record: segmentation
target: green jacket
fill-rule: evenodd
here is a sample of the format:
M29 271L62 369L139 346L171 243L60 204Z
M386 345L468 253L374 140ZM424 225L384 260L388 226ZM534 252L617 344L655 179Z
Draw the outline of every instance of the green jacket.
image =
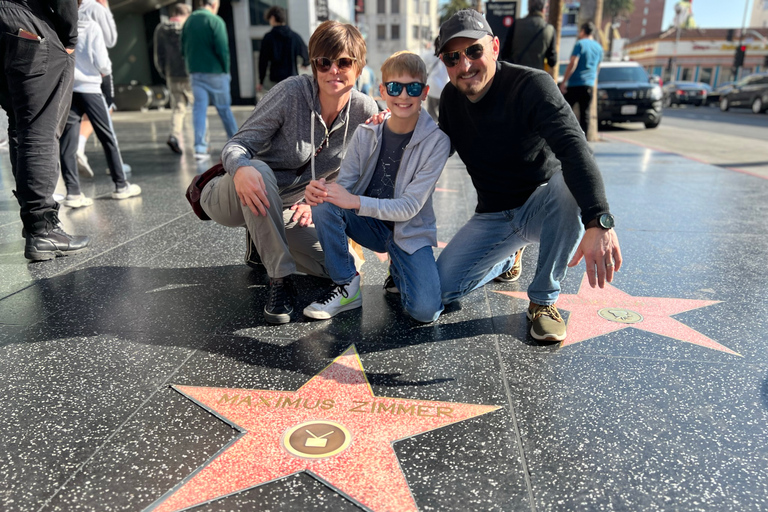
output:
M228 37L226 26L222 18L205 9L200 9L193 12L184 24L182 31L182 51L189 73L229 74L230 68Z

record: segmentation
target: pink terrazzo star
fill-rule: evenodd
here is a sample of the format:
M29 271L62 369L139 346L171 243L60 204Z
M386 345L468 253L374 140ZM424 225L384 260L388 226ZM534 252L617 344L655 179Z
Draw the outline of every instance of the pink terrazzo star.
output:
M353 346L295 392L260 390L178 386L174 388L243 433L187 479L148 509L163 512L187 509L306 470L318 479L369 510L378 511L416 511L417 507L392 447L393 442L493 411L500 407L457 403L398 399L374 396L365 376L358 354Z
M567 337L562 346L573 344L630 327L643 330L715 350L735 355L739 354L670 317L672 315L712 305L721 302L717 301L648 297L634 297L607 283L604 289L590 287L585 273L578 294L560 294L557 303L557 307L570 313L567 324ZM516 298L528 300L527 292L497 292Z

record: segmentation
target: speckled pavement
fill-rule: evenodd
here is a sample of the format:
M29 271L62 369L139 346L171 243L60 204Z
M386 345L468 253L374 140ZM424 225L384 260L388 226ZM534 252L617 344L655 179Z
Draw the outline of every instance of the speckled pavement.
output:
M307 321L298 312L290 324L267 326L261 312L267 293L265 273L244 266L245 233L196 219L182 194L191 178L208 166L172 154L165 145L170 113L116 113L115 124L123 155L143 193L125 201L110 200L111 182L103 171L81 185L95 205L77 210L62 208L61 219L68 232L93 236L91 248L82 254L37 264L26 263L7 151L0 158L0 511L140 511L144 510L257 511L555 511L592 510L759 511L768 509L768 277L768 180L617 141L595 144L626 262L610 287L596 292L583 283L584 264L568 271L560 304L571 334L563 344L540 345L528 335L525 292L536 265L537 247L526 250L521 280L510 284L491 283L448 309L434 325L415 325L381 288L387 271L386 259L367 250L363 273L363 307L327 321ZM460 160L454 156L447 165L434 197L441 248L473 212L476 197ZM296 277L307 304L324 291L321 279ZM219 150L224 142L220 121L211 110L212 147ZM106 168L101 150L89 144L87 152L94 170ZM235 115L243 121L249 110L238 108Z

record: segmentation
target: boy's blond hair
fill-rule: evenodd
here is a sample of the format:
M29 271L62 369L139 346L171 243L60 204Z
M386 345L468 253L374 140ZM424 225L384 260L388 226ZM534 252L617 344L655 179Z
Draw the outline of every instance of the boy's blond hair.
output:
M386 82L392 77L403 75L409 75L420 80L421 82L425 83L427 79L427 72L425 62L416 54L409 51L399 51L387 58L381 67L382 82Z

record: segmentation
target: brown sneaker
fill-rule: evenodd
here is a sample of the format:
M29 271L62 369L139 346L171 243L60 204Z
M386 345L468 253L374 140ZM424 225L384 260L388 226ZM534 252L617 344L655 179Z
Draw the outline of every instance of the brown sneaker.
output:
M544 341L563 341L566 337L566 325L557 308L554 304L547 306L530 302L526 317L532 322L530 333L534 339Z
M524 246L515 253L515 259L512 267L507 271L501 274L493 280L497 282L508 283L513 282L518 280L521 274L522 268L522 255L525 248Z

